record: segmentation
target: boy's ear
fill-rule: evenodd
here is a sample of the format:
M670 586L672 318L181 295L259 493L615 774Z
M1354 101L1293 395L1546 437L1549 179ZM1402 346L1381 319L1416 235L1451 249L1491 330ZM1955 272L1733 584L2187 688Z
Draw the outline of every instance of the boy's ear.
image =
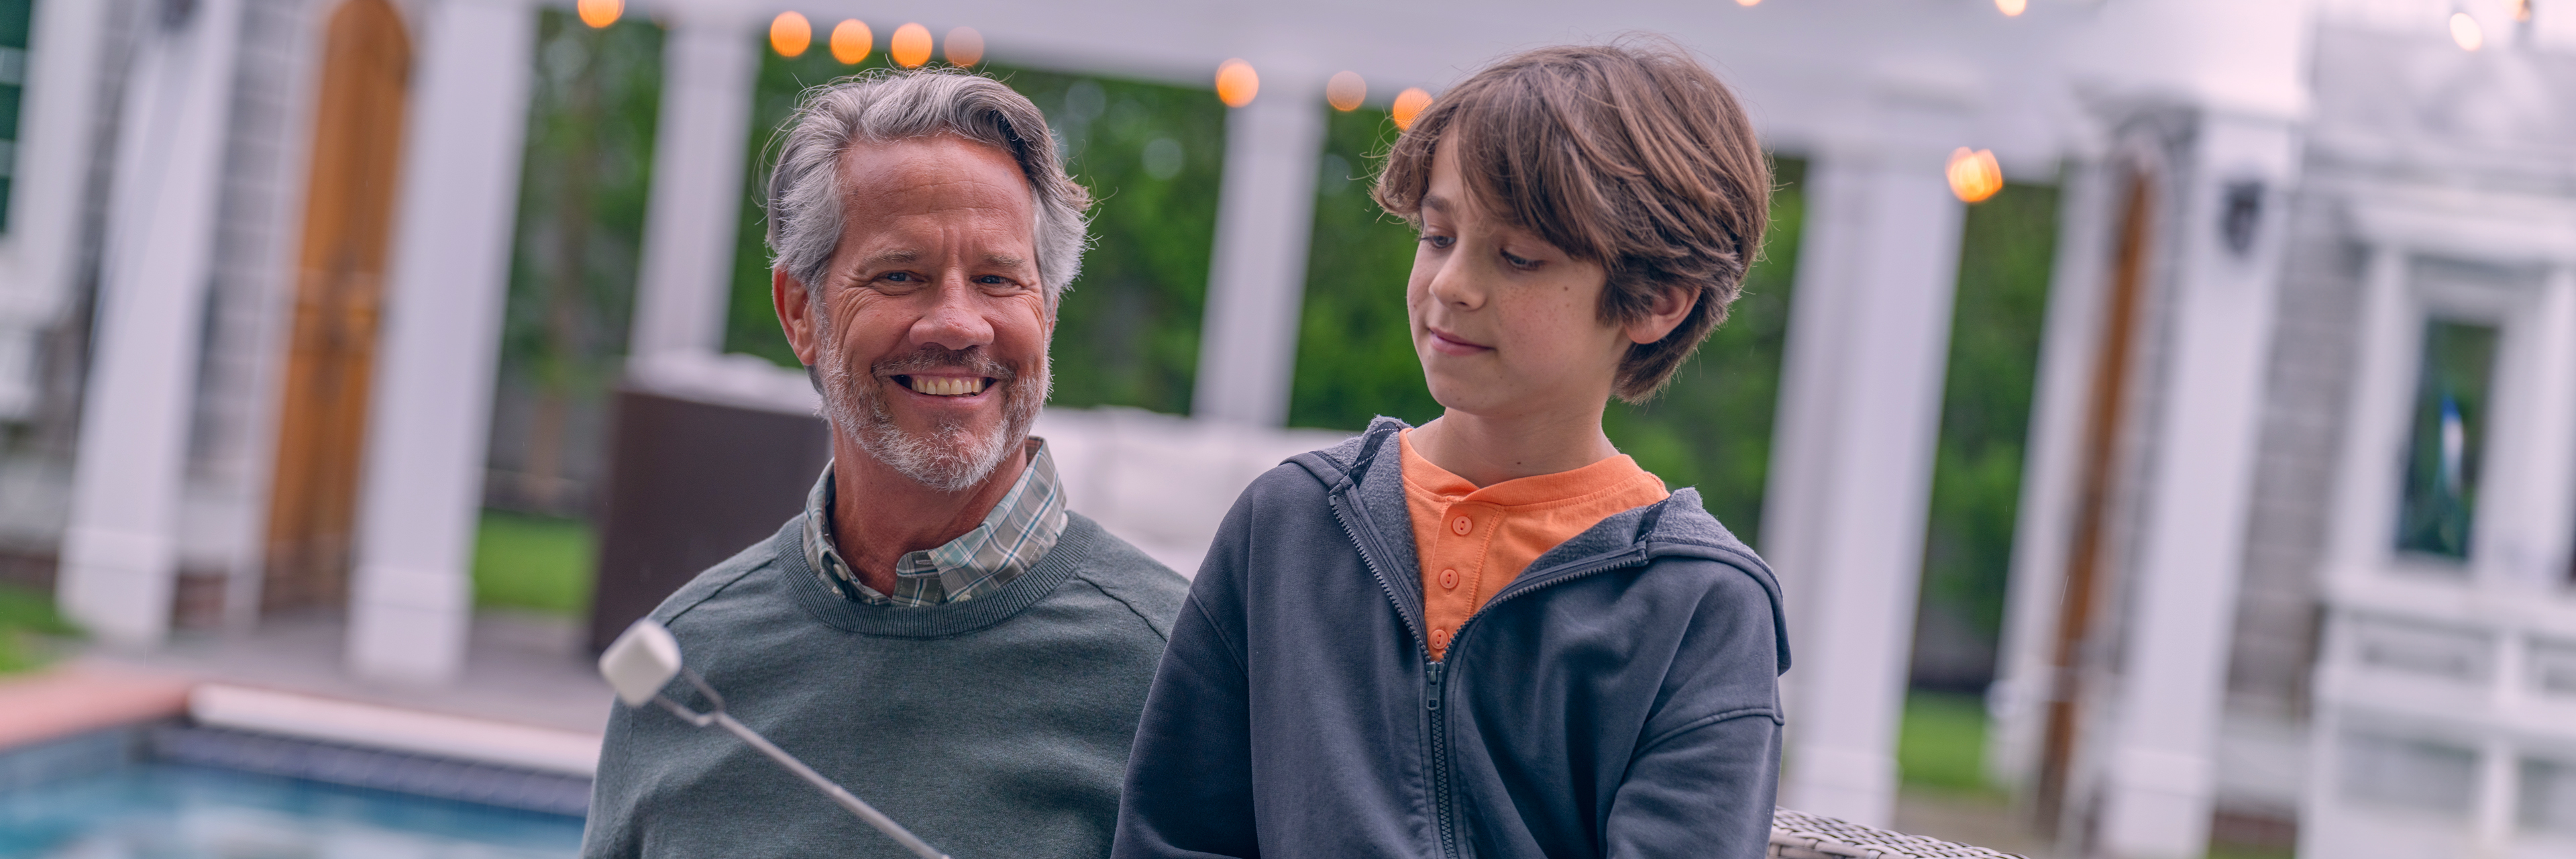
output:
M1652 291L1652 300L1641 314L1627 322L1623 327L1627 338L1633 343L1642 345L1658 342L1680 326L1694 307L1701 291L1679 284L1666 283L1649 287Z

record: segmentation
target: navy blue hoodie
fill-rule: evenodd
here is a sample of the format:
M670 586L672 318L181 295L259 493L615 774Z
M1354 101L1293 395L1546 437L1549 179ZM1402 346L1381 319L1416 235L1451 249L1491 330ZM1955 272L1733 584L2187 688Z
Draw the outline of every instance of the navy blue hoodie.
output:
M1765 851L1780 759L1782 717L1775 678L1789 666L1778 586L1766 565L1704 510L1694 489L1614 516L1544 554L1457 630L1444 661L1430 662L1421 620L1423 599L1393 419L1379 418L1360 439L1292 458L1255 481L1225 517L1164 652L1131 755L1113 851L1115 859L1174 857L1759 857Z

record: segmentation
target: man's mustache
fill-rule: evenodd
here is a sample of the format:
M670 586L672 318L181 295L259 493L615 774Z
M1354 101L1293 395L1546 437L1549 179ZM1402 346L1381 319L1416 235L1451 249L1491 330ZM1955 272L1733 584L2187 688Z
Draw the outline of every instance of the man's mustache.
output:
M1007 383L1015 380L1020 374L1016 368L994 359L979 346L956 351L933 345L911 353L880 360L870 365L871 375L880 378L937 370L958 370L995 379L997 383Z

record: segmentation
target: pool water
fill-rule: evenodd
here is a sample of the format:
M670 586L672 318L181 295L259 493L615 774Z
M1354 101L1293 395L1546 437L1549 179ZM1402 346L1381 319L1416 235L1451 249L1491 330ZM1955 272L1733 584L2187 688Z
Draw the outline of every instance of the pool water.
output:
M63 859L457 859L547 859L577 856L582 828L581 818L521 811L224 770L161 764L145 764L0 794L0 857L59 857Z

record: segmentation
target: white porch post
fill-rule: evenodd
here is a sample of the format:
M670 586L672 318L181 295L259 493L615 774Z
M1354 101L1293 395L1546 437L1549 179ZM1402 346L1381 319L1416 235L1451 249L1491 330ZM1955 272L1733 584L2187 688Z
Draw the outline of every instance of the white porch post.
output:
M665 42L662 98L657 126L651 195L629 355L644 356L672 353L713 354L721 350L745 170L745 147L759 58L755 41L737 17L675 12Z
M65 613L105 641L126 646L155 646L167 635L177 554L177 533L207 283L241 7L238 0L207 0L174 29L147 18L123 111L93 362L86 389L69 519L62 550L57 598Z
M1946 149L1917 130L1902 141L1824 151L1811 164L1809 210L1775 445L1783 454L1772 467L1763 548L1776 561L1791 608L1790 742L1782 805L1881 827L1891 822L1896 782L1894 748L1907 674L1964 208L1945 184ZM1924 105L1891 105L1906 121L1891 128L1954 128L1956 113Z
M1227 146L1214 251L1193 398L1194 416L1265 426L1283 425L1287 416L1316 181L1325 122L1319 82L1283 73L1268 73L1254 102L1230 111L1226 130Z
M2150 436L2158 440L2157 466L2148 474L2130 596L2133 612L2104 769L2100 846L2110 857L2198 857L2206 850L2214 790L2213 752L2221 713L2270 351L2284 219L2281 195L2295 178L2298 153L2292 128L2278 119L2210 113L2201 122L2171 249L2175 266L2160 403ZM2252 246L2240 253L2228 247L2222 232L2231 185L2259 181L2264 195Z
M444 0L425 15L405 144L388 299L368 424L347 657L354 673L373 678L432 683L451 679L462 666L471 607L470 558L477 520L522 151L535 14L518 0Z

